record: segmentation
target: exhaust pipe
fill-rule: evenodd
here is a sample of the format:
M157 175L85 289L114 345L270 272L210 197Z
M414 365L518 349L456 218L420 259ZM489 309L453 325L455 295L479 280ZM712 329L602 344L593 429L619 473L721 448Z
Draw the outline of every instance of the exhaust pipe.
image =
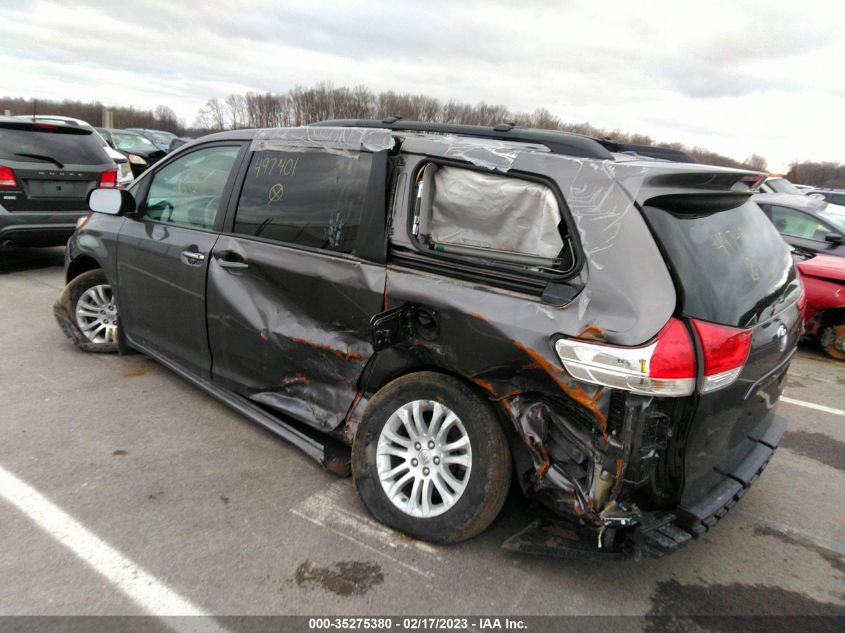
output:
M13 246L14 242L10 239L7 239L1 242L0 243L0 248L8 248Z

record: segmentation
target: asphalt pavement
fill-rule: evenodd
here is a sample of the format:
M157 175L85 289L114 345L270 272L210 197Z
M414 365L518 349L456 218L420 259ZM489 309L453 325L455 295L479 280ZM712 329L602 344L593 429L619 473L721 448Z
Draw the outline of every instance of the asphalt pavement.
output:
M513 492L500 516L485 534L461 545L442 547L414 541L373 522L358 499L351 482L323 471L315 462L143 356L87 354L77 351L56 325L50 307L63 287L62 248L25 251L0 251L0 615L133 615L189 611L218 615L330 614L673 615L800 615L845 613L845 364L832 360L805 344L794 361L779 412L790 420L789 429L771 464L738 505L713 531L670 557L636 562L591 562L534 557L502 551L499 545L531 520L525 502Z

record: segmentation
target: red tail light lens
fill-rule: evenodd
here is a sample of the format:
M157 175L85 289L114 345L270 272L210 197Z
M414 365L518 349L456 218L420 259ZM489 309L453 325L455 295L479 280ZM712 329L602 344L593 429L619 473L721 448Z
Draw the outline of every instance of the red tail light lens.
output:
M0 188L17 188L17 184L14 172L11 168L0 166Z
M662 396L687 396L694 392L696 379L695 353L690 336L682 321L672 318L649 344L637 347L618 347L573 339L559 339L554 346L565 368L574 379L642 394Z
M50 131L57 130L59 126L54 124L42 123L35 123L31 126L33 130L41 130Z
M117 185L117 169L108 171L102 173L99 184L99 188L115 188Z
M658 335L655 349L651 356L649 373L650 377L659 378L681 379L694 378L696 374L695 361L695 355L690 336L682 321L672 318Z
M741 329L695 320L692 321L702 347L704 366L704 380L700 392L705 393L727 386L736 380L745 364L750 352L752 336L752 331L748 329Z

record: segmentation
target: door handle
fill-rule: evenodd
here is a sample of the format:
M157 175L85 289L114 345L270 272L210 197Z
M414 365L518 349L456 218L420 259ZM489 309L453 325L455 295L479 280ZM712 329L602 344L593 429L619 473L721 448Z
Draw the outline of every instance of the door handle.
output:
M205 254L192 250L185 250L181 252L182 258L189 264L197 264L205 260L206 257Z
M226 251L223 255L215 257L217 262L222 268L230 270L242 270L248 268L249 264L243 256L233 251Z

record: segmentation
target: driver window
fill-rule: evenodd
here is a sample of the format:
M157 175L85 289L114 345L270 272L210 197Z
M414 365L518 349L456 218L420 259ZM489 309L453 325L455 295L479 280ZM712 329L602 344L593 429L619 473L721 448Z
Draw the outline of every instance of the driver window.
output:
M239 146L229 147L212 147L195 151L177 159L153 175L152 181L149 189L144 217L153 221L206 229L212 229L220 206L222 195L236 158L240 150Z
M831 229L805 213L787 208L776 206L772 206L772 221L779 232L784 235L794 237L820 241L824 241L826 235Z

